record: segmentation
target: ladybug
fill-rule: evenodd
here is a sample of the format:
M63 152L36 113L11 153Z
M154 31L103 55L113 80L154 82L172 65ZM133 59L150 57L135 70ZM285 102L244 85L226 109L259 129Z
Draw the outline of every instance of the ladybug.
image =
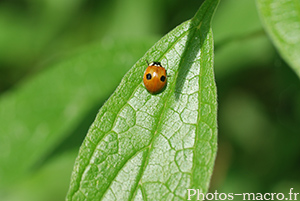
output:
M160 62L153 62L149 64L145 71L143 78L143 81L146 88L151 94L156 94L160 92L166 85L167 81L167 77L166 70L164 67L163 68Z

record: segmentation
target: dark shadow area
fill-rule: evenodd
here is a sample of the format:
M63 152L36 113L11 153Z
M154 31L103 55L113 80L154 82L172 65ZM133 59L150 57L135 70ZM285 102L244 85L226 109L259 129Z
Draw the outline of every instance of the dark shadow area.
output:
M207 1L201 5L201 9L197 12L195 16L191 21L190 26L190 30L188 34L186 43L184 51L182 55L182 59L180 60L178 73L175 86L175 96L176 100L178 100L182 91L183 86L188 73L198 53L202 47L204 42L211 27L211 20L216 6L213 6L207 3ZM217 4L217 0L213 3Z

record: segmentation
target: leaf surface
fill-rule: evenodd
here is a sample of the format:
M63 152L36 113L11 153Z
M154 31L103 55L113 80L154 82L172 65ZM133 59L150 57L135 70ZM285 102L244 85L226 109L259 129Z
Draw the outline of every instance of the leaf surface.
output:
M299 77L300 75L300 19L300 0L257 0L257 6L260 13L261 18L264 23L265 29L279 52L283 58L294 70Z
M213 68L213 40L210 26L212 17L219 0L206 0L193 19L178 26L154 45L131 69L124 77L116 90L100 110L85 139L80 149L73 171L67 200L168 200L172 199L187 200L187 189L192 188L198 189L202 192L206 192L208 188L215 158L217 146L217 128L216 115L217 111L216 90ZM160 61L167 70L169 76L167 86L164 91L156 95L151 95L143 85L142 77L147 65L146 61Z

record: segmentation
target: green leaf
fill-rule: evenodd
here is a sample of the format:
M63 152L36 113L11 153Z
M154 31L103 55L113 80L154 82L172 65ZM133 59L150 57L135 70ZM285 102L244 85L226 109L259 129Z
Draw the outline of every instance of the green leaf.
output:
M22 179L37 162L40 161L52 151L65 139L76 130L83 119L90 110L101 105L118 84L124 74L129 69L125 67L134 63L141 55L140 50L146 51L155 40L131 40L130 44L119 40L109 39L95 45L87 47L81 52L74 56L65 59L65 61L48 67L49 68L21 84L16 88L2 95L0 99L0 189L5 186Z
M6 191L0 193L0 200L11 201L15 201L19 200L26 201L43 201L64 200L67 189L68 191L69 180L69 176L72 169L74 163L74 159L76 158L78 150L74 149L57 155L50 160L38 170L37 169L24 179L16 183L5 190Z
M271 39L279 52L283 58L294 70L299 77L300 75L300 19L300 0L257 0L257 6L260 13L261 18L264 23L265 28Z
M217 127L216 116L217 110L216 91L213 68L213 40L210 26L212 17L219 0L206 0L193 19L182 24L169 33L153 46L131 69L124 77L116 90L100 110L81 147L73 171L67 200L168 200L172 199L187 200L187 189L191 188L198 189L202 192L207 192L213 168L217 146ZM143 74L147 66L146 60L151 61L160 61L170 75L166 89L157 95L150 95L142 84Z

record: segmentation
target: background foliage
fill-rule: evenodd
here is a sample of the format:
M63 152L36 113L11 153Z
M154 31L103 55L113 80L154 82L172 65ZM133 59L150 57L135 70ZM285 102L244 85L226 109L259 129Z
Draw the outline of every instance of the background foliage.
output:
M118 0L110 1L77 0L73 1L33 0L1 0L0 5L0 174L0 200L64 200L68 188L71 172L78 149L99 108L114 90L125 73L158 39L182 22L192 17L200 5L199 1L140 1L136 0L122 1ZM227 0L221 2L213 20L213 30L215 42L215 68L219 107L219 148L213 177L210 190L227 193L258 192L279 192L288 193L290 188L300 191L299 155L300 125L300 93L299 78L273 45L274 40L264 30L254 1L244 0ZM30 132L36 132L36 137L27 139ZM20 118L27 119L23 122L16 121ZM47 124L39 124L42 118ZM85 65L77 66L82 61Z

